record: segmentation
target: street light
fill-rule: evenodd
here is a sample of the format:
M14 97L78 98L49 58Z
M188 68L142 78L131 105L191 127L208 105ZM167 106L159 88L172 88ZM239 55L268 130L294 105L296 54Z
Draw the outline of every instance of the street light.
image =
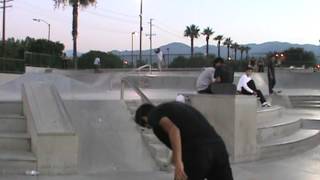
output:
M50 41L50 36L51 26L47 21L40 19L38 19L34 18L33 21L40 22L42 22L48 25L48 41Z
M131 48L132 46L131 51L131 55L132 65L134 69L135 67L133 59L133 50L134 42L134 38L135 32L132 32L131 35L132 41L130 42L132 42L131 46L132 44Z
M140 20L140 43L139 54L139 58L141 62L142 59L142 33L143 29L142 24L142 12L143 4L143 0L140 0L140 16L139 14Z

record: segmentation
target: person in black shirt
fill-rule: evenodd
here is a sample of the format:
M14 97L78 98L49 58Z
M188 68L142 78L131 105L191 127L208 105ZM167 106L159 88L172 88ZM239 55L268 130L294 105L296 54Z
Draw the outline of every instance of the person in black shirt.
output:
M275 73L275 69L274 64L275 59L273 56L272 59L269 60L268 63L267 67L268 71L267 73L268 77L268 81L269 93L270 95L274 93L273 89L276 83Z
M145 104L139 107L135 116L135 122L142 127L152 128L154 133L158 138L162 142L173 151L173 161L175 168L175 180L226 180L233 180L232 173L230 166L228 154L224 142L214 129L200 112L188 105L178 102L168 102L160 105L156 107L150 104Z

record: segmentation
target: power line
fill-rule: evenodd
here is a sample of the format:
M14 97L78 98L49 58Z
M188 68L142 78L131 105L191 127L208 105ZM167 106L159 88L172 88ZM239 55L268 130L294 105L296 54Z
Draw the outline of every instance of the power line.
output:
M111 13L116 15L125 17L130 18L138 18L138 15L131 15L116 11L109 9L99 8L101 9L95 9L101 12L106 12Z
M182 38L182 36L170 31L166 30L166 29L161 27L157 25L154 25L154 27L156 27L158 29L171 35L179 38Z
M84 11L84 12L97 16L105 18L111 20L116 21L120 23L125 23L134 24L138 24L138 22L131 20L126 19L112 16L99 13L90 11Z

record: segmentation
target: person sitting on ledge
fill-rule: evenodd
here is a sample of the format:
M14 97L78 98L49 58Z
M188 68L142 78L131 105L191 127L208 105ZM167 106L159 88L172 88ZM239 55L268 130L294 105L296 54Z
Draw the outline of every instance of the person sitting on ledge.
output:
M214 128L200 112L191 106L178 102L171 102L162 104L157 107L151 104L142 104L137 110L135 116L135 122L139 125L146 128L152 128L153 131L157 138L169 148L172 149L173 154L172 159L175 168L174 175L174 180L233 180L231 167L230 166L228 153L225 144L222 139L217 133Z
M264 96L260 90L256 88L256 87L255 83L251 77L253 72L253 68L251 67L247 67L245 72L241 77L238 83L237 87L237 91L245 95L255 95L259 98L262 107L271 107L271 104L267 102Z
M216 82L215 81L215 77L214 79L216 68L220 67L223 63L223 59L221 58L216 58L213 63L213 67L204 68L204 69L199 76L196 83L196 87L199 94L212 94L211 87L212 83Z

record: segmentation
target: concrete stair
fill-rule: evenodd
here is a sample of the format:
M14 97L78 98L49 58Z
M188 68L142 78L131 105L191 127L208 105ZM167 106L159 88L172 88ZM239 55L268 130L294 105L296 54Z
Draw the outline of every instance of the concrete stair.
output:
M0 108L2 108L0 111L0 174L24 174L28 170L37 170L37 163L36 159L34 155L31 151L31 138L27 131L26 118L22 115L21 102L0 102Z
M261 122L257 124L257 142L260 143L265 141L272 140L285 137L295 133L296 132L301 129L301 120L295 117L287 116L289 117L284 117L278 118L264 122Z
M171 158L171 150L170 150L161 142L158 139L153 133L152 130L137 127L138 129L141 133L142 138L146 145L152 157L155 161L161 171L171 172L172 171ZM140 101L134 100L136 101L126 101L126 102L128 109L132 115L132 118L134 118L135 112L137 108L141 105L141 101ZM159 104L163 102L164 101L156 101L155 104Z
M279 106L272 106L274 107L263 109L258 109L257 114L257 142L260 148L259 157L260 159L266 158L287 155L293 154L305 151L310 149L320 144L320 127L320 121L310 121L304 120L296 114L290 113L285 112L285 109Z
M293 134L289 136L277 139L265 141L265 142L259 144L260 146L260 158L266 158L280 156L293 154L305 151L319 145L320 139L320 131L318 130L310 130L300 129L300 130Z
M13 150L7 151L1 150L0 153L0 175L9 174L25 174L26 171L31 170L36 170L37 168L37 162L35 157L33 153L24 151L11 151Z
M291 102L292 106L292 107L297 108L308 108L315 109L320 108L320 96L290 96L289 98Z

